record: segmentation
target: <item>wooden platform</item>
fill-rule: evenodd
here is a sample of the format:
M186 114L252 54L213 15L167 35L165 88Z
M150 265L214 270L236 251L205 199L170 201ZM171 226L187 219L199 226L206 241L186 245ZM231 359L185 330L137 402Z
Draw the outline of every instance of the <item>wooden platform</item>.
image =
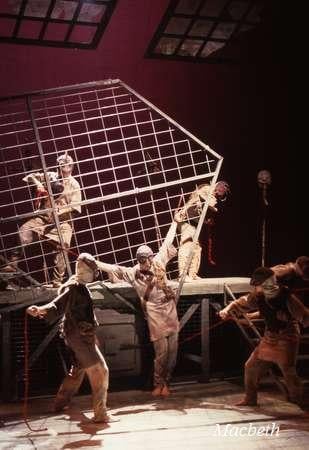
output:
M216 381L206 384L192 383L172 385L172 395L167 399L153 399L149 391L136 391L114 392L109 394L109 411L120 421L106 425L92 424L89 420L92 416L90 396L75 397L69 410L60 414L51 413L52 405L52 398L32 399L29 403L28 419L31 427L39 431L31 432L27 427L21 414L22 404L1 404L0 409L2 425L0 429L0 449L18 449L22 450L39 449L87 449L92 448L110 450L198 450L215 449L244 450L268 448L296 450L307 449L309 440L309 413L290 403L286 402L275 388L269 387L262 389L259 396L260 406L255 408L232 406L243 397L243 389L239 380Z
M182 296L188 296L215 295L224 293L224 286L228 285L233 292L238 293L247 293L250 289L250 278L242 277L225 277L221 278L206 278L184 283L181 293ZM37 300L48 301L56 296L57 289L37 287L15 290L8 290L0 291L0 305L5 304L32 303ZM104 294L108 296L108 293L113 294L119 294L125 298L132 299L136 298L135 290L126 282L113 284L109 282L96 282L89 285L91 290L94 294L94 298L98 299L103 298ZM172 287L177 288L178 284L175 280L169 283Z
M250 283L250 278L242 277L222 277L220 278L203 278L189 282L185 282L182 288L181 295L183 296L212 295L223 294L225 289L225 285L228 285L233 292L238 293L246 293L251 290ZM113 284L109 282L100 283L99 281L90 285L92 290L100 289L100 287L105 287L113 292L115 292L127 298L132 298L136 296L134 289L126 282ZM178 282L174 281L170 281L168 284L176 289L178 286Z

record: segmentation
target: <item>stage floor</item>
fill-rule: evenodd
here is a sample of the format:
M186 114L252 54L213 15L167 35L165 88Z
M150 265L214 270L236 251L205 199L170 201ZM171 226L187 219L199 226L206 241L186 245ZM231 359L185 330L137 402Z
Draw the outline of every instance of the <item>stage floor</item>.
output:
M133 391L113 392L109 394L109 412L120 421L105 425L98 425L88 422L92 415L90 395L75 397L70 409L60 414L51 413L52 407L52 398L44 398L30 399L28 418L31 427L40 431L30 432L23 420L22 412L22 404L0 404L1 421L0 434L0 449L17 449L21 450L40 449L86 449L93 448L109 450L192 450L221 449L238 450L286 448L295 450L308 449L309 435L309 411L302 410L297 406L285 401L275 387L264 385L259 396L260 406L255 408L232 406L243 397L243 389L240 380L213 381L204 385L196 382L172 384L172 395L167 399L152 399L150 391Z

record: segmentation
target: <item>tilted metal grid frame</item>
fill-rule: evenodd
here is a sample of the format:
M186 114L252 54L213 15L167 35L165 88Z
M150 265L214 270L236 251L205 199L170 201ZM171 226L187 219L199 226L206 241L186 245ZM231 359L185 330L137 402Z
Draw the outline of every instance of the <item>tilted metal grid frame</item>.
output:
M21 248L18 233L19 227L28 219L43 212L36 210L36 195L34 187L21 181L26 175L35 172L57 171L56 157L66 152L75 160L73 174L80 184L82 193L81 214L72 220L74 229L70 251L65 253L68 276L72 273L72 265L80 252L88 252L105 262L127 265L135 264L136 248L145 243L157 252L169 228L176 210L183 205L198 184L209 183L214 188L222 163L223 158L126 84L120 80L105 80L63 87L0 99L0 256L4 265L12 252ZM50 281L55 249L47 240L40 240L23 247L24 258L19 263L20 273L25 273L33 284ZM171 279L178 277L177 264L176 260L168 266ZM195 239L199 235L208 206L206 202L198 224ZM55 225L59 228L59 219L54 211ZM47 182L51 200L52 193Z

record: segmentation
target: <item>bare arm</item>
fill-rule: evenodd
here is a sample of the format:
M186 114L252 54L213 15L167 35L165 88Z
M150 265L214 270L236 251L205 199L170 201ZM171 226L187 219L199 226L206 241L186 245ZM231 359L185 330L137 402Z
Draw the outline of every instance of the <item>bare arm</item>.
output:
M96 260L98 269L109 274L114 272L116 267L116 265L114 264L110 264L102 262L103 261Z
M101 261L96 260L98 269L104 272L106 272L111 280L115 279L120 281L122 280L128 282L132 285L133 273L133 268L122 266L115 264L111 264L105 263Z
M177 254L177 249L174 247L173 242L175 237L177 226L177 222L174 220L170 226L170 227L166 236L160 248L158 254L154 257L158 260L165 266L168 262L170 260L176 256Z
M64 314L67 301L69 297L69 290L65 290L64 292L59 295L52 301L45 305L41 306L32 305L27 308L27 313L32 316L41 319L43 318L51 322L55 320L60 316Z

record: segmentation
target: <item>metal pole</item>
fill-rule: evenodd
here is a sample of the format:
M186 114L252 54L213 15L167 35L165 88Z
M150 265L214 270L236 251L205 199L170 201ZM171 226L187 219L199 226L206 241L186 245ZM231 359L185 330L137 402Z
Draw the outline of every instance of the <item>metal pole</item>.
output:
M262 186L262 201L263 199L262 208L262 212L263 216L262 219L261 240L261 265L265 267L266 261L266 226L267 218L266 220L267 213L267 209L269 205L269 204L267 200L267 185L265 182Z
M257 178L258 184L261 190L262 194L262 214L261 237L261 266L265 266L266 262L266 234L267 212L269 204L267 197L267 188L271 183L271 173L266 170L262 170L258 173Z
M65 248L64 242L61 231L59 218L56 212L56 206L51 187L51 183L47 172L48 172L43 150L40 138L39 133L32 108L32 99L29 97L27 97L27 106L35 136L39 153L42 166L48 191L53 213L55 223L58 233L59 240L61 249ZM67 271L69 276L71 276L72 272L67 252L61 250L64 258Z
M203 298L201 304L201 355L202 377L202 382L209 382L210 374L210 365L209 342L209 298Z
M265 266L266 245L266 222L265 211L263 214L262 224L262 228L261 245L261 266Z

